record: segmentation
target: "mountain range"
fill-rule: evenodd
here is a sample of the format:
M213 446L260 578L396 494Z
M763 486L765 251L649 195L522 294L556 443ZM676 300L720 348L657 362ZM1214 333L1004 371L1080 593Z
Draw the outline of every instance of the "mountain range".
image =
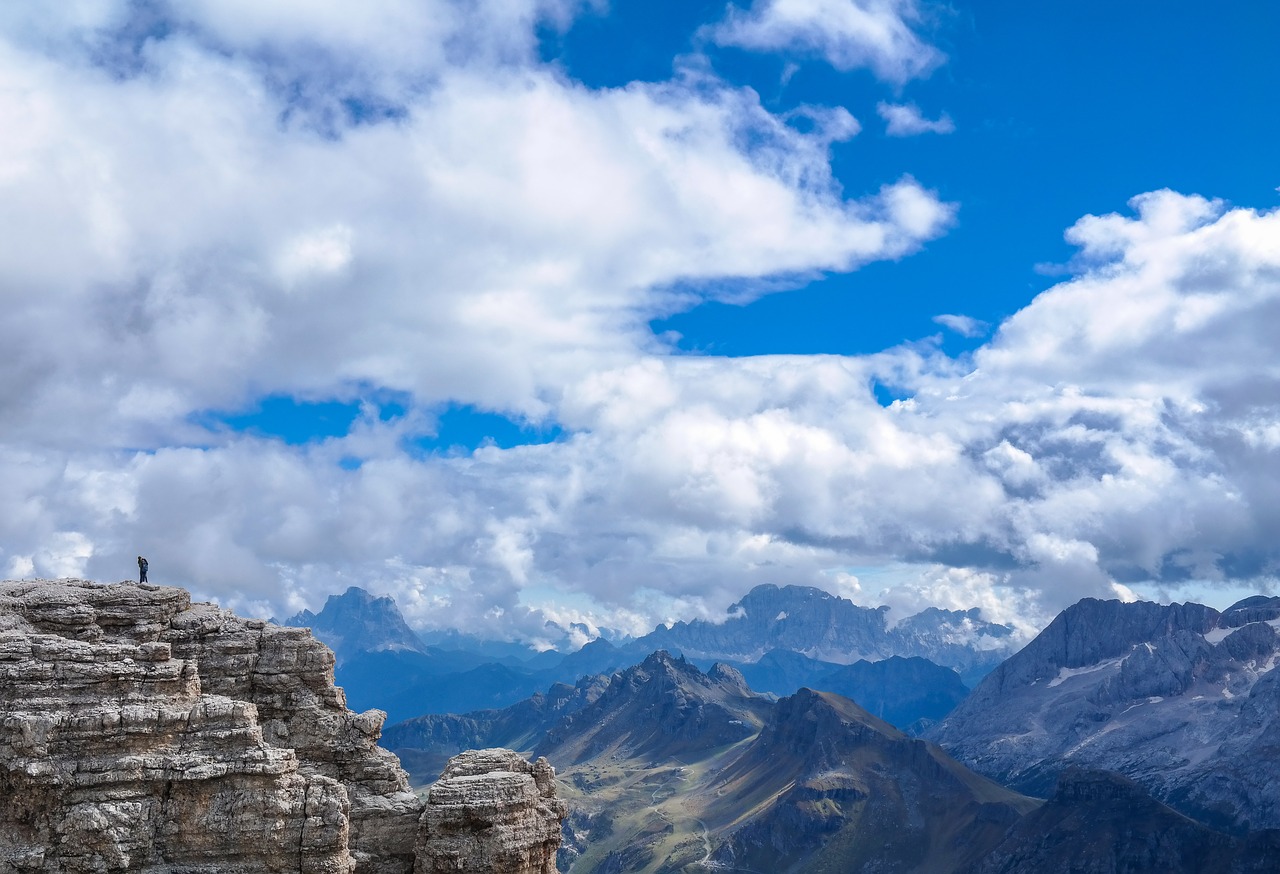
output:
M307 627L335 650L337 679L354 707L384 709L392 723L427 713L458 713L506 707L559 683L572 685L583 676L612 673L640 662L659 648L687 657L705 669L718 662L738 668L757 689L785 696L806 685L850 694L893 722L939 719L967 692L963 677L976 681L1016 648L1017 641L1010 627L982 621L978 611L927 610L890 627L886 608L864 608L813 587L761 585L748 592L719 624L702 619L659 627L643 637L612 642L600 637L573 653L523 651L509 643L483 641L460 634L432 634L438 644L428 644L408 627L391 598L374 596L356 586L330 597L319 614L304 611L284 621L285 625ZM886 682L886 671L894 676L913 673L910 683ZM874 666L896 657L911 660L911 665Z
M605 687L583 685L543 701L537 717L550 727L526 735L526 752L547 757L557 768L562 795L570 804L558 867L568 874L692 874L709 870L819 874L823 872L932 872L962 874L1024 874L1043 871L1273 872L1280 831L1235 836L1188 818L1151 797L1140 784L1111 773L1067 767L1044 802L1014 792L970 770L932 743L908 736L840 695L804 689L780 699L753 693L736 670L720 665L703 672L691 661L658 651L639 664L613 675ZM383 740L394 748L414 723L389 728Z
M811 589L765 586L748 593L723 623L679 622L632 641L597 640L573 654L545 653L524 659L422 646L409 650L399 629L380 650L346 633L340 673L375 657L429 664L442 688L486 673L549 683L513 705L420 716L388 727L382 739L421 781L459 748L500 744L548 758L557 767L570 805L560 870L609 874L724 870L1017 872L1046 870L1270 872L1280 843L1280 671L1280 598L1251 597L1221 612L1202 605L1084 600L1064 611L1026 647L1005 657L966 697L958 669L1013 641L972 614L935 611L889 627L884 615ZM954 665L872 648L910 641ZM680 645L679 652L634 653L659 639ZM426 688L419 678L399 690L407 698ZM909 725L926 737L918 740L899 730Z
M823 870L833 864L841 870L938 870L944 859L949 870L978 859L999 841L1008 826L1037 805L954 763L937 746L909 737L841 696L804 690L776 701L752 692L735 669L718 665L703 673L690 661L660 651L612 678L607 689L590 704L562 718L534 749L557 766L569 805L569 872L750 870L755 871Z

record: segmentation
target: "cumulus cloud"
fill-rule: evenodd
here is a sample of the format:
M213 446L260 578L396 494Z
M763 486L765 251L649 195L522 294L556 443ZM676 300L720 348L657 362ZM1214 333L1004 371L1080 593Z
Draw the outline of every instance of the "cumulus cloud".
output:
M723 20L707 30L708 37L718 44L765 52L798 51L819 56L838 69L870 68L881 80L898 83L925 76L944 61L945 55L922 39L913 28L920 20L920 7L914 0L755 0L748 10L730 4Z
M698 357L672 354L647 322L744 284L905 256L946 229L954 209L910 176L888 181L867 198L847 199L830 171L831 144L857 131L848 113L811 109L812 126L773 115L753 93L693 67L664 82L591 90L536 62L528 22L576 7L530 3L484 32L455 33L451 8L389 3L381 7L421 51L401 61L407 45L337 3L296 31L257 11L229 19L213 6L147 6L172 26L134 21L135 4L66 5L57 17L14 3L0 17L0 220L6 303L0 322L0 566L10 575L131 576L139 551L152 559L152 576L247 610L285 615L354 584L395 595L416 623L546 639L549 621L643 632L659 620L718 614L753 583L806 583L874 597L847 569L894 561L920 567L920 577L891 597L983 609L1027 625L1084 595L1120 596L1187 581L1268 581L1280 563L1272 535L1280 521L1280 385L1269 327L1280 322L1280 217L1168 191L1140 195L1127 213L1084 217L1067 234L1080 251L1071 276L1003 323L981 348L957 361L927 343L865 356ZM366 402L348 433L298 446L204 425L209 411L245 409L267 396ZM454 401L560 426L562 436L545 444L431 455L418 447L439 404ZM454 59L455 38L483 41L493 49ZM876 401L875 385L892 384L904 398L886 407ZM938 323L963 333L978 324L947 314ZM800 6L754 7L760 21ZM857 7L907 17L907 4Z
M196 438L182 428L186 411L238 406L267 393L326 395L363 385L408 392L424 403L458 399L541 418L560 385L593 368L621 362L654 345L645 322L677 306L668 289L680 284L682 306L726 276L754 278L820 269L841 270L910 252L947 226L952 209L907 177L860 201L842 198L826 160L830 142L850 131L847 112L803 134L761 106L755 94L694 70L674 81L592 92L538 66L447 67L393 119L347 125L338 136L288 115L292 107L254 57L208 50L206 34L187 30L145 40L146 65L124 80L87 51L70 60L9 42L0 56L10 88L0 111L5 129L22 132L0 144L1 218L10 240L0 264L15 289L0 323L9 350L3 382L12 394L10 427L48 440L50 411L76 409L125 447ZM76 336L70 355L51 338ZM74 440L83 432L63 427L57 440Z
M955 126L950 116L944 113L937 119L927 119L914 103L902 104L893 104L882 101L877 104L877 112L886 123L886 133L893 137L905 137L928 133L946 134L954 132Z

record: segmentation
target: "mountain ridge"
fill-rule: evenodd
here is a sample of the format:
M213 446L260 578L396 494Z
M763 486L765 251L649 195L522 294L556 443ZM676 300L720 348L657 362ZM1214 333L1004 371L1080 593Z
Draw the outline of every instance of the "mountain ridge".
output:
M1083 600L1064 611L1034 640L989 675L955 710L926 734L972 768L1027 793L1048 794L1061 771L1070 765L1113 771L1136 780L1160 800L1212 827L1236 831L1280 827L1280 769L1272 751L1280 747L1280 665L1280 599L1247 600L1221 613L1205 605Z

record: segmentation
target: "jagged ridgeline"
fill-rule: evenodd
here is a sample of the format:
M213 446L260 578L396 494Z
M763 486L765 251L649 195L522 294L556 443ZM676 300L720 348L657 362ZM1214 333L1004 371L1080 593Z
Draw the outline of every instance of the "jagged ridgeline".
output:
M304 611L284 621L286 625L308 627L337 653L337 677L355 708L377 707L388 712L391 724L426 714L457 714L501 709L560 684L572 686L585 676L610 674L636 664L658 649L685 656L705 670L718 662L739 669L753 689L787 696L802 687L819 688L853 697L877 715L903 728L919 720L937 720L950 711L976 682L1018 647L1012 628L983 620L978 610L950 611L930 608L891 625L887 608L867 608L812 587L759 585L730 607L728 617L720 622L697 620L659 627L640 638L595 639L575 652L546 651L536 655L526 647L451 634L433 634L429 644L409 628L391 598L374 596L356 586L329 598L320 613Z
M531 764L507 750L460 756L425 800L412 792L396 757L378 746L383 712L352 713L333 681L334 654L305 630L242 619L173 588L65 580L0 583L0 872L67 872L181 874L261 874L298 871L319 874L432 874L437 871L551 874L564 808L554 797L553 773L546 762Z

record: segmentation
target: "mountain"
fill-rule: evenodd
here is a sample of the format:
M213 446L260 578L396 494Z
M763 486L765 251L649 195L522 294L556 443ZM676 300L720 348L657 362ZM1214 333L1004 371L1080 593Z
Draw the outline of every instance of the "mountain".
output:
M761 729L773 704L750 691L738 672L718 665L703 673L692 663L659 650L639 664L613 675L607 687L594 702L557 722L536 747L560 771L562 791L570 806L561 853L560 870L601 874L650 870L676 859L703 859L709 850L707 833L699 818L699 809L687 803L689 794Z
M890 627L886 607L866 608L813 587L761 585L754 588L728 610L728 618L719 623L700 619L659 627L628 645L628 649L649 651L660 649L681 653L690 658L754 663L771 651L784 650L831 663L848 664L863 659L875 661L895 655L921 657L958 671L965 682L974 683L1015 650L1019 644L1011 628L982 620L979 610L949 611L931 608Z
M690 662L661 651L652 654L640 664L614 675L605 690L591 704L562 718L535 748L536 754L565 767L606 755L660 762L736 743L754 734L762 723L770 704L750 690L738 671L717 664L704 674Z
M658 651L634 668L618 673L595 702L561 719L534 750L557 766L570 807L561 867L572 872L700 872L711 868L777 872L835 870L948 871L981 858L1022 814L1038 805L965 769L933 745L909 737L841 696L804 690L775 702L751 693L739 673L719 664L704 673L692 663Z
M383 739L409 763L417 756L439 758L449 745L497 742L547 757L559 770L562 793L569 805L559 865L568 874L699 874L709 869L816 874L827 871L980 874L1062 871L1266 871L1280 848L1280 832L1236 837L1194 822L1153 799L1140 786L1118 775L1068 768L1048 804L1019 795L970 770L933 744L908 736L841 695L805 689L776 701L752 693L739 672L721 664L702 671L691 661L657 651L637 665L605 678L556 687L504 711L424 717L388 728ZM1129 623L1093 619L1098 638L1063 645L1078 658L1107 657L1115 646L1105 643ZM1197 611L1173 611L1164 617L1139 609L1132 634L1196 623ZM842 668L882 672L887 679L886 661ZM897 668L941 669L899 658Z
M429 713L460 713L506 707L557 683L573 684L582 677L611 673L641 660L644 654L621 650L601 637L568 655L551 651L535 654L526 645L489 641L455 631L429 633L426 637L438 643L428 644L409 627L391 597L377 597L356 586L339 595L330 596L319 614L304 610L284 622L286 626L310 628L313 634L334 650L336 682L343 687L352 707L384 709L392 723Z
M1273 670L1280 661L1280 599L1259 597L1240 602L1222 613L1204 605L1084 600L1064 611L1031 643L996 669L945 719L927 735L973 769L1029 794L1048 794L1062 770L1072 765L1117 772L1129 777L1176 810L1217 828L1238 831L1280 826L1280 672Z
M919 725L931 725L948 714L970 692L955 670L937 665L925 658L893 656L873 662L863 659L848 665L826 662L785 650L774 650L764 654L756 663L725 662L739 671L752 689L781 697L793 694L802 688L834 692L856 701L871 713L900 729L907 730ZM704 665L708 660L695 660Z
M747 750L711 782L706 796L715 798L704 815L709 828L725 835L709 859L718 867L760 871L873 870L924 871L952 870L982 858L1020 816L1038 805L964 768L931 743L910 738L839 695L803 690L779 702L765 728Z
M1280 852L1280 832L1261 832L1242 838L1217 832L1156 801L1136 783L1115 774L1071 767L1063 771L1051 800L1016 823L988 855L968 869L964 874L1014 874L1020 872L1108 871L1157 872L1164 874L1239 874L1276 871Z
M919 723L932 723L945 717L966 697L969 691L954 670L942 667L924 658L892 656L876 662L860 661L836 668L818 678L812 687L833 692L858 702L867 711L900 729L905 729Z
M883 660L894 655L930 659L974 678L984 674L1015 646L1011 629L981 620L978 611L926 610L890 628L886 619L887 608L868 609L814 588L757 586L732 607L730 618L720 624L698 620L660 627L639 640L596 638L571 654L549 650L535 654L526 645L482 640L455 630L418 635L410 629L391 598L374 596L356 586L329 598L318 615L305 610L285 621L288 626L308 627L335 651L337 679L354 707L384 709L393 723L427 713L461 713L509 706L556 683L574 684L580 677L611 673L638 664L652 652L663 648L708 667L716 662L741 668L757 686L783 696L805 686L849 691L903 726L945 713L942 702L955 696L954 679L938 673L929 680L929 691L916 685L914 705L895 692L881 701L868 685L841 686L840 667L862 660ZM584 625L568 629L579 636L588 632ZM919 673L909 681L918 685L924 678Z
M376 597L363 589L352 585L341 595L330 595L319 615L305 609L281 623L285 626L310 628L314 636L332 649L340 665L349 657L362 652L399 651L426 653L425 645L405 621L394 600L389 597Z

